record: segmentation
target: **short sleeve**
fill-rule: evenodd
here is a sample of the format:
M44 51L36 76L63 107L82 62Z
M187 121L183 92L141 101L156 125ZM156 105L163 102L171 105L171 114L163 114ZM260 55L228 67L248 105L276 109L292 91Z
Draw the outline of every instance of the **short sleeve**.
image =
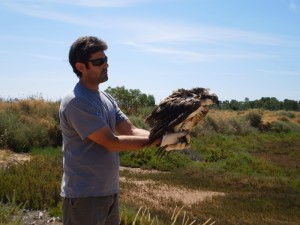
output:
M68 120L68 122L73 129L77 132L81 139L84 139L91 134L102 127L103 127L107 124L103 114L92 105L88 102L82 99L76 98L71 101L68 105L64 111L65 116Z
M116 120L116 124L117 124L125 120L128 120L128 118L122 111L119 107L116 101L110 94L103 92L103 93L110 101L113 105L114 109L116 113L115 112L116 118L115 116Z

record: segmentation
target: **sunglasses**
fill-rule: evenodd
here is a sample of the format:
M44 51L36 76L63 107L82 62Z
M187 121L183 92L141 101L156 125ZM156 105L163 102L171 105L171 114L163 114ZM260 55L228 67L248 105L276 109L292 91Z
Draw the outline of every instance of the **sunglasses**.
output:
M104 64L105 63L107 63L108 59L107 57L103 57L105 58L100 58L88 60L87 61L92 63L93 66L100 66Z

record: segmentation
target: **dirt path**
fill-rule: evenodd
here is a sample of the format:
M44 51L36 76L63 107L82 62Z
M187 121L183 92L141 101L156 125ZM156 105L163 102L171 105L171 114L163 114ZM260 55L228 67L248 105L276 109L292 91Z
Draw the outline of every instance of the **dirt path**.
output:
M224 193L218 192L198 190L194 190L185 188L172 186L151 180L144 180L128 179L125 177L120 177L121 186L123 187L123 191L121 188L121 199L125 201L139 203L142 205L151 205L156 207L156 208L160 206L164 207L162 203L172 202L174 204L183 206L188 208L195 204L199 203L213 196L224 195ZM159 171L145 170L134 168L125 168L121 167L120 170L127 170L133 173L159 173Z

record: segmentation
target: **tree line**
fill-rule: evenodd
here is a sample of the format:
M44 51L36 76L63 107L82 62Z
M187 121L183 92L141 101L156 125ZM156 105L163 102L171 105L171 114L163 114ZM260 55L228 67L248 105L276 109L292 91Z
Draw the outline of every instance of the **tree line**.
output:
M225 110L232 110L239 111L237 110L260 109L264 109L272 111L282 110L293 111L299 111L300 109L300 101L297 101L286 99L284 101L280 101L274 97L262 97L261 99L257 100L251 101L247 98L245 98L245 101L240 101L234 100L228 101L220 101L220 109Z
M235 111L253 109L263 109L273 111L281 110L294 111L300 111L300 101L285 99L282 101L280 101L274 97L262 97L262 99L250 101L248 97L243 101L232 100L228 100L220 101L219 106L215 106L214 109L225 110L233 110ZM148 95L143 93L138 89L127 89L123 86L113 88L109 86L105 91L111 95L115 98L120 108L127 114L133 115L138 113L144 108L153 108L155 105L155 99L153 95ZM0 97L0 102L15 102L20 99L4 99ZM40 96L33 96L28 99L44 99Z
M284 101L280 101L274 97L263 97L258 100L250 101L249 98L245 98L245 101L230 100L220 101L220 105L215 107L216 109L225 110L233 110L237 111L239 110L258 109L263 109L273 111L281 110L294 111L300 111L300 101L297 101L286 99ZM123 86L121 87L115 87L117 88L108 87L105 91L113 96L116 100L121 108L127 113L134 114L138 112L140 108L147 107L155 107L155 99L153 95L148 95L144 94L138 89L127 89Z

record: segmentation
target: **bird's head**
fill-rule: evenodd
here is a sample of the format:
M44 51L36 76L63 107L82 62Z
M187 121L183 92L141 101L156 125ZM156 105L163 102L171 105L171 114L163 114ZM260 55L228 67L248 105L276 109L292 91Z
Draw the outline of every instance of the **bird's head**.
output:
M207 88L197 88L193 89L195 93L199 98L201 102L201 105L206 105L206 106L210 105L214 105L215 104L219 105L219 103L218 96L211 90Z

